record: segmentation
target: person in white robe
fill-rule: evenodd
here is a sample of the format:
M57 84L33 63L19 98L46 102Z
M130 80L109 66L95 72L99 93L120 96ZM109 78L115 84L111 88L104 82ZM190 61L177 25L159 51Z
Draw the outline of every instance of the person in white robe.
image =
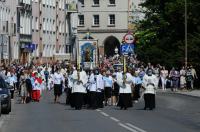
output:
M148 69L147 71L147 75L146 73L143 79L143 84L142 84L145 90L144 93L144 97L145 105L144 109L145 111L148 107L151 111L152 110L155 108L155 98L156 90L158 86L158 80L156 76L154 74L153 76L153 71L152 69Z
M103 108L104 106L103 107L104 93L104 84L103 75L98 71L96 79L97 83L97 107L99 108Z
M86 93L86 88L85 86L88 80L88 78L86 72L84 71L79 72L75 70L72 75L73 80L72 95L71 105L73 108L74 106L76 110L78 110L82 109L82 106L84 102L84 96Z
M127 72L127 74L126 72L124 76L123 74L123 79L121 80L117 80L118 85L120 86L119 93L119 99L118 106L121 108L119 109L123 109L125 110L130 107L132 107L132 96L131 98L132 90L132 78L133 78L131 74Z
M88 93L89 97L88 96L89 100L88 99L89 102L89 108L94 109L98 108L97 107L97 89L96 76L95 76L93 71L91 71L91 73L89 77L89 88L88 86L89 94Z

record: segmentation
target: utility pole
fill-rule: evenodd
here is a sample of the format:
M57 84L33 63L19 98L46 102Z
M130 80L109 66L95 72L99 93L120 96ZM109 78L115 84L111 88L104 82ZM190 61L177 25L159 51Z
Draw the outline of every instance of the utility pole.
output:
M187 31L188 30L187 27L188 29L187 24L187 0L185 0L185 67L189 66L188 65L188 44Z

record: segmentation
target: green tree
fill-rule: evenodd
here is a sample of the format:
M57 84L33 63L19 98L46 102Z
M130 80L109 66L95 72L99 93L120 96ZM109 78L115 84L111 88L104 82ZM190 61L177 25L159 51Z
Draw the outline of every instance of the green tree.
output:
M184 22L185 16L185 0L147 0L140 5L144 8L144 12L146 16L144 20L140 21L138 24L138 28L135 34L138 39L137 45L137 49L136 51L141 60L145 62L151 62L155 64L159 64L164 65L170 67L174 66L179 67L184 64L185 50L185 20ZM187 0L188 16L188 60L189 64L196 65L194 66L199 66L200 58L200 4L199 0Z

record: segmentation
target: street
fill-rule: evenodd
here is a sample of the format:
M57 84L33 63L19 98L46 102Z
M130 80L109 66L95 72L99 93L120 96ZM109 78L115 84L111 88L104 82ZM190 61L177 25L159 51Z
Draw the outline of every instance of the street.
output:
M40 103L32 102L28 104L19 104L18 98L13 101L13 107L12 112L8 115L2 115L0 122L1 132L67 132L131 132L195 132L199 131L200 127L200 105L199 107L200 102L199 98L182 95L162 93L158 93L156 98L157 108L153 111L143 111L143 100L140 100L139 103L135 104L134 107L125 111L113 106L108 106L102 109L92 110L82 109L84 110L74 110L64 104L64 95L62 96L60 104L53 104L53 93L44 91Z

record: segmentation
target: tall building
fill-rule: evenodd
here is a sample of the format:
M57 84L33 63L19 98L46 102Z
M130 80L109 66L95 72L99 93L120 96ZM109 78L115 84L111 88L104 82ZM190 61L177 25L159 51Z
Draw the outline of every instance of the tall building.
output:
M0 57L3 62L4 59L8 59L9 57L9 36L10 32L9 31L9 27L8 27L11 21L9 20L11 20L10 17L10 8L7 6L5 1L0 1L0 54L1 52Z
M19 43L19 57L20 61L24 63L30 60L30 55L32 51L30 50L30 46L32 43L32 33L31 29L32 11L32 1L30 0L18 0L16 7L16 11L17 15L16 14L17 20L17 40L18 38L17 42Z
M1 41L0 39L1 45L1 49L0 51L1 55L1 59L5 60L3 61L6 62L10 62L15 59L19 59L19 46L16 35L16 29L17 31L16 25L17 17L16 6L18 1L8 0L1 0L0 3L0 27ZM3 50L2 48L3 46Z
M32 17L32 38L33 36L32 42L36 45L36 49L33 53L33 57L42 57L44 61L47 60L55 58L58 59L63 59L58 57L64 56L66 60L68 58L64 55L66 55L66 39L67 35L66 26L66 11L65 7L66 3L66 0L32 0L32 10L33 8Z

